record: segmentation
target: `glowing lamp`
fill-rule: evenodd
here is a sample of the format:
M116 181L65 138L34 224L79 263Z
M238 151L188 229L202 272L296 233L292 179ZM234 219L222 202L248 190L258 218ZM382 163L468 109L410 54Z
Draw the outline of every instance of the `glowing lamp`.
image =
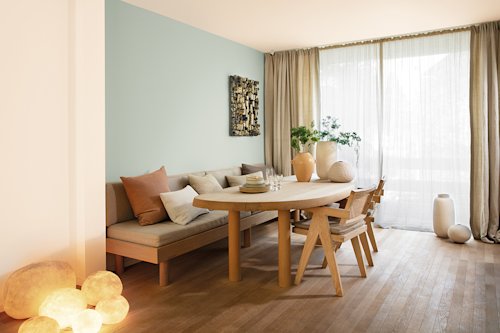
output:
M87 278L82 285L82 291L87 299L87 303L94 306L101 300L112 297L117 295L121 295L123 288L120 278L115 274L111 272L107 271L98 271Z
M51 318L44 316L35 316L24 322L19 328L18 333L59 333L59 326L57 321Z
M56 261L46 261L25 266L12 273L6 281L4 287L4 309L7 315L15 319L24 319L37 316L40 305L49 294L56 289L65 288L76 288L76 276L70 265L64 262Z
M117 295L110 298L102 300L98 302L95 309L101 316L104 324L115 324L121 322L125 318L128 313L129 309L129 305L128 301L122 295Z
M87 303L84 295L80 290L71 288L63 288L54 291L47 296L40 306L39 311L39 316L46 316L55 319L58 323L61 329L69 327L74 317L79 313L87 308Z
M96 310L91 309L87 309L82 311L74 317L72 324L72 329L74 333L98 333L102 325L102 319L100 315Z

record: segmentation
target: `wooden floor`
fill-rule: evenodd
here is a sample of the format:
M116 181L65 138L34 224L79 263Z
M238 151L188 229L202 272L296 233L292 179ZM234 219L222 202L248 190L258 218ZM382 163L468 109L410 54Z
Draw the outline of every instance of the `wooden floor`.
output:
M376 229L380 252L374 255L375 266L368 268L368 278L360 278L352 248L346 242L338 252L345 297L333 297L334 289L327 269L321 269L322 249L315 249L310 266L301 285L285 289L277 287L277 223L271 223L254 228L252 248L242 249L243 281L231 284L227 279L227 249L224 240L178 258L171 263L172 285L162 288L157 285L157 266L142 263L130 267L123 276L124 295L130 302L131 310L125 321L119 324L105 327L100 332L374 332L500 332L500 245L490 245L472 240L462 246L440 239L430 233ZM0 333L17 332L20 322L0 314ZM292 260L294 271L299 258L304 236L292 235Z

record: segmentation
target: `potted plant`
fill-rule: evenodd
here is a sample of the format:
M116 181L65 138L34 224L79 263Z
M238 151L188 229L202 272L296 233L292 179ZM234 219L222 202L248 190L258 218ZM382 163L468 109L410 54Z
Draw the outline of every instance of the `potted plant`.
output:
M321 122L321 131L319 131L319 136L321 140L316 147L316 160L317 165L316 167L318 176L322 179L328 178L328 171L333 163L337 160L337 145L346 145L352 147L353 145L358 159L359 155L359 143L361 139L356 132L341 132L339 129L341 125L339 124L337 119L328 115L327 117L323 118Z
M291 129L291 144L292 148L296 150L299 153L305 152L309 152L313 144L317 142L321 139L321 134L318 130L314 129L314 122L312 122L310 127L302 126L296 127Z
M294 172L299 182L309 182L314 171L315 167L315 163L314 159L309 151L315 143L319 141L321 137L320 132L314 128L314 123L311 123L310 127L302 126L296 127L291 129L291 146L298 153L292 161Z

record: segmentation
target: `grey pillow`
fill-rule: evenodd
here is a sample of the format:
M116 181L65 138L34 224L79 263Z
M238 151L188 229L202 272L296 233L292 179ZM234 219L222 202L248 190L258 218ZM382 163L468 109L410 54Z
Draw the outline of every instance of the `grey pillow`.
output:
M242 164L242 175L245 175L261 171L262 172L264 177L266 177L266 168L271 168L269 165L269 167L264 164L257 164L253 165L249 164Z

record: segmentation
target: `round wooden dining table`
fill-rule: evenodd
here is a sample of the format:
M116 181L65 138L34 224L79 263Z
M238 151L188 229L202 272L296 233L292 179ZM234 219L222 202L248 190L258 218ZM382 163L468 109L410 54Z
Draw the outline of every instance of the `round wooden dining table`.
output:
M231 187L219 192L203 194L196 196L193 201L193 206L213 210L228 210L228 233L229 281L241 281L240 254L240 211L278 211L278 283L280 287L288 287L292 285L291 268L291 256L290 251L291 247L290 216L291 210L298 210L322 206L345 199L355 187L353 183L334 183L327 181L318 180L310 182L284 181L280 190L261 193L241 193L238 187Z

